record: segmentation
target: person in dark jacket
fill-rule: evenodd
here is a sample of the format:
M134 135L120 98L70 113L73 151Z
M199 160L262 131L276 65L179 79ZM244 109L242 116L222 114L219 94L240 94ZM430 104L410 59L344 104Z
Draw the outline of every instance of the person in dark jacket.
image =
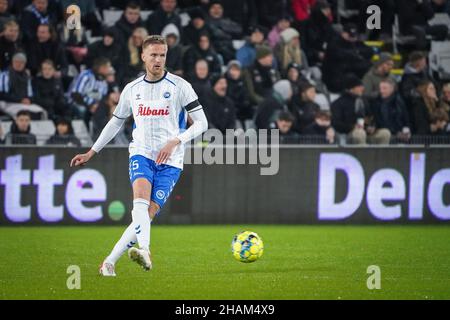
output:
M400 31L404 35L414 35L416 38L415 44L419 50L426 49L428 44L426 37L427 35L432 36L434 40L441 41L447 40L448 28L446 25L440 24L429 26L428 21L434 17L435 13L430 0L396 0Z
M413 131L415 134L424 135L428 134L430 132L431 116L432 113L439 108L439 100L437 94L436 89L432 81L425 80L420 83L417 88L417 92L419 93L419 97L412 100L412 111L414 124Z
M376 129L373 119L368 101L363 97L364 87L361 80L354 75L349 75L344 81L346 89L345 93L331 105L332 119L332 125L338 133L347 134L349 143L358 144L366 144L367 142L375 144L389 144L391 135L388 129Z
M261 46L257 48L255 63L250 67L244 70L243 75L248 94L249 94L250 100L253 105L259 105L264 99L264 98L272 94L273 86L281 77L277 69L273 67L274 56L270 47L266 46Z
M250 102L249 96L245 86L244 80L242 74L242 70L241 65L238 60L233 60L228 63L226 72L225 76L228 82L227 95L234 103L236 107L237 115L238 120L243 121L248 120L253 118L254 110Z
M23 34L23 39L24 43L25 43L36 38L37 29L39 25L46 24L56 26L58 21L57 11L53 10L54 11L50 10L48 0L33 0L31 4L25 8L20 19L21 23L21 27Z
M79 139L75 136L70 120L63 118L61 118L56 121L56 131L54 135L49 138L46 142L47 145L54 145L75 146L80 147L81 143Z
M331 92L339 93L343 91L342 75L353 74L359 78L362 78L372 65L370 60L373 54L373 50L358 39L357 27L352 24L347 24L344 28L339 37L329 43L325 55L323 66L323 80Z
M13 14L10 11L8 0L0 0L0 33L2 33L4 28L5 23L12 20L15 20L15 18Z
M55 77L55 71L54 63L50 60L44 60L41 65L40 72L37 77L32 80L34 96L33 101L44 108L47 112L49 118L54 120L59 116L64 116L70 114L65 99L63 86L60 79Z
M309 64L312 66L323 63L325 56L325 52L327 45L335 38L339 35L332 29L333 18L330 6L326 1L321 0L313 7L310 19L306 20L302 40L302 46L307 56Z
M212 30L210 26L206 22L206 15L200 8L196 8L191 10L189 14L190 18L190 22L183 30L183 35L182 40L184 45L189 46L195 46L197 40L201 34L207 34L212 38Z
M109 28L104 31L103 35L103 39L97 41L93 43L88 46L88 53L86 59L86 63L88 68L92 68L93 63L97 58L102 57L109 59L116 72L117 77L117 81L121 82L124 71L124 56L125 52L123 46L120 42L117 33L116 29L112 28Z
M0 71L6 70L10 65L14 54L19 51L24 51L21 43L19 40L20 29L18 24L14 21L9 21L5 23L3 32L1 33L0 40Z
M209 127L217 129L225 134L226 129L234 129L236 125L236 113L235 106L232 100L226 96L227 90L227 81L225 77L221 75L217 75L211 78L211 83L213 90L207 93L204 98L205 103L204 106L209 125Z
M256 50L257 46L263 45L265 41L265 35L268 31L266 29L260 26L251 26L249 31L250 35L243 46L236 52L236 58L241 64L243 69L253 65L256 58Z
M266 97L260 105L258 105L258 109L256 113L255 122L257 129L270 129L270 124L273 123L278 116L280 112L285 111L289 111L288 105L292 97L292 90L290 82L287 80L280 80L273 85L273 90L270 96Z
M14 121L11 126L10 131L6 136L5 139L6 144L27 145L36 145L37 140L35 135L31 133L31 115L27 110L22 110L17 113Z
M161 35L166 38L168 49L166 60L166 66L169 71L179 76L183 76L183 52L182 48L180 44L180 34L178 28L173 24L168 24L162 31Z
M298 139L299 137L297 133L293 130L293 126L295 119L293 115L288 111L281 111L278 115L275 121L270 124L270 129L279 129L279 138L281 144L289 144L298 143Z
M126 44L126 43L132 34L133 30L139 27L145 27L144 23L141 18L140 11L141 10L140 5L133 1L128 2L124 11L120 19L115 23L114 28L118 37L117 42L120 43Z
M209 67L207 61L203 59L196 60L194 74L192 77L188 78L194 90L197 94L199 98L200 103L203 105L202 101L206 93L212 90L210 79L211 77L209 73Z
M312 123L303 130L303 135L307 136L311 136L312 140L311 142L316 143L318 138L321 138L323 143L334 144L335 142L335 131L331 125L331 116L329 112L323 111L318 111L315 115L314 122Z
M196 46L191 47L185 52L184 57L184 73L187 77L191 77L194 71L195 62L200 59L204 59L208 62L210 74L221 74L221 69L222 65L218 55L216 51L212 48L209 36L206 34L201 34L197 42Z
M30 42L27 47L28 67L33 76L37 74L43 61L48 59L54 62L57 73L56 77L60 77L67 71L68 65L64 46L57 39L56 33L52 26L43 24L38 26L37 31L36 38Z
M305 83L300 86L300 91L297 95L293 97L291 105L291 110L295 118L294 130L299 133L303 133L304 129L313 123L315 118L315 114L320 110L320 106L314 101L316 97L316 89L311 83Z
M166 25L173 23L180 31L182 27L181 20L177 12L177 0L161 0L160 5L148 18L146 22L146 27L150 35L151 34L160 34Z
M379 85L379 96L371 101L371 111L374 116L375 123L377 128L384 128L389 130L393 136L395 136L402 141L408 141L411 136L411 129L408 112L404 102L400 94L396 92L396 82L390 78L382 79Z

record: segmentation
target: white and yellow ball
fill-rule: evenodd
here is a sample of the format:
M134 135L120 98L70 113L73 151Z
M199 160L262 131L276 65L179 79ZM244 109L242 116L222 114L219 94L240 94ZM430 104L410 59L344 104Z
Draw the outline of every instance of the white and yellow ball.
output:
M262 256L264 249L263 241L262 240L257 233L249 231L244 231L234 236L231 246L233 257L237 260L241 262L248 263L254 262Z

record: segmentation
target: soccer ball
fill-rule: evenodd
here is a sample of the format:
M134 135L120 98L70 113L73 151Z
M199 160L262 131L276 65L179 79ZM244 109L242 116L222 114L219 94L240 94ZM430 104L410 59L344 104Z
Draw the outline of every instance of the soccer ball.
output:
M231 245L232 253L235 259L241 262L250 263L255 261L262 256L264 249L263 241L258 235L257 233L249 231L244 231L234 236L233 240Z

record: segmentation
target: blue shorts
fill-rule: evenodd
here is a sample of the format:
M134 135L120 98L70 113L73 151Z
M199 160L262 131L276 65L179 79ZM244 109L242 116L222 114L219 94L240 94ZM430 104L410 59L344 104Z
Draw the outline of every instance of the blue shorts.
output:
M140 155L134 155L129 160L129 175L131 184L133 184L136 179L143 178L147 179L150 183L152 187L151 197L150 201L157 203L162 210L165 203L169 197L180 176L182 170L173 166L162 164L158 165L152 160Z

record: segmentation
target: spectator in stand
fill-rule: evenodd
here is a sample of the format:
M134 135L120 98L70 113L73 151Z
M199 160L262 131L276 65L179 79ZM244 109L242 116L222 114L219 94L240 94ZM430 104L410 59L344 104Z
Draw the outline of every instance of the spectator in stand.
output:
M33 113L33 118L47 119L47 112L40 106L32 103L33 95L31 77L25 68L27 60L26 54L19 52L13 56L11 67L6 71L0 73L0 101L0 110L12 117L15 117L18 112L22 110L26 110Z
M51 25L56 26L58 21L57 12L49 10L48 0L33 0L31 4L25 8L20 19L21 23L21 28L23 32L23 39L24 43L29 41L35 39L37 32L38 26L43 24L47 24Z
M9 8L8 0L0 0L0 34L3 32L4 24L7 22L15 19L14 15L11 14Z
M132 81L142 74L144 74L145 68L141 58L142 50L142 44L148 34L145 28L138 28L133 31L133 33L128 42L126 53L124 57L124 61L126 61L123 74L122 85L124 85L129 82Z
M11 124L10 132L6 135L5 140L6 144L23 145L36 145L36 136L31 133L31 114L25 110L20 110L15 117L15 121Z
M58 0L59 6L63 13L67 11L68 8L72 5L76 5L80 8L81 18L81 23L87 28L85 29L91 30L93 36L101 36L102 26L101 22L98 19L96 14L97 6L96 1L88 0Z
M228 85L227 90L227 96L234 102L236 109L236 113L237 119L244 123L246 119L247 120L252 119L254 111L252 105L251 105L249 96L245 86L245 84L242 73L242 68L240 62L236 60L233 60L228 63L226 72L225 76L227 80Z
M99 103L108 92L108 84L106 78L110 72L111 68L110 60L100 57L94 61L92 69L88 69L79 74L78 78L75 78L69 88L67 95L74 117L80 119L84 119L87 125L91 117L91 114L95 112Z
M148 18L146 22L146 27L149 34L161 34L162 30L169 24L174 24L181 31L181 20L177 12L177 0L161 0L160 5Z
M71 123L68 119L62 118L56 121L56 130L55 134L46 141L46 145L54 145L75 146L80 147L81 143L79 139L75 136Z
M290 112L286 111L281 111L275 121L270 124L270 129L278 129L279 133L280 143L283 144L297 143L299 137L293 129L294 120L295 120L293 116Z
M364 88L362 81L354 75L350 75L345 78L346 88L345 93L331 105L332 117L332 125L339 133L348 135L348 142L354 144L365 144L368 142L372 144L389 144L391 135L388 129L376 129L375 125L372 118L370 107L367 101L363 96Z
M428 134L434 136L448 136L447 128L449 123L449 118L448 113L441 109L438 109L434 110L430 117L430 129Z
M448 82L442 86L442 89L440 101L440 108L441 108L446 111L449 115L450 117L450 83Z
M371 111L374 117L375 123L377 128L384 128L389 130L392 136L396 136L401 141L408 141L411 136L411 127L407 110L404 102L400 94L396 92L396 81L390 78L385 78L380 81L379 86L379 93L377 97L371 101Z
M246 87L252 104L257 105L263 102L265 97L272 95L273 85L281 78L278 71L273 66L273 62L274 58L272 50L267 46L264 45L257 48L255 63L249 68L244 70L244 78Z
M274 49L281 39L281 32L291 27L292 18L288 15L283 15L273 27L269 33L267 39L268 37L268 43L271 48Z
M439 101L436 90L435 86L432 81L425 80L418 85L417 90L419 97L415 98L412 102L412 106L414 126L414 133L421 135L425 135L430 133L431 116L435 110L439 108Z
M197 94L199 98L200 104L204 105L203 101L206 93L211 91L212 89L210 81L209 68L207 61L203 59L198 59L195 64L195 71L193 76L189 80L194 90Z
M220 59L216 51L211 47L211 43L208 34L201 34L197 42L196 46L191 47L185 52L184 59L184 72L188 78L193 76L195 63L198 59L203 59L207 61L209 66L209 71L211 75L214 74L216 75L221 74L221 70L222 66Z
M47 112L50 119L54 120L58 117L64 116L70 114L65 100L63 87L60 78L56 77L56 72L54 64L51 60L45 60L41 63L40 72L32 81L34 94L33 101L44 108Z
M444 13L450 15L450 2L447 0L432 0L431 5L435 13Z
M250 66L254 63L256 56L256 47L264 44L265 40L265 31L266 31L263 27L259 26L251 26L249 32L250 30L250 37L246 41L244 45L236 53L236 58L241 64L242 68L246 68Z
M70 76L74 76L77 74L76 72L81 70L81 66L88 53L88 47L87 49L88 42L86 34L86 30L82 24L77 28L72 28L66 23L61 23L57 28L59 36L60 41L65 44L67 58L69 65L73 65L77 67L78 70L72 71L71 72ZM68 19L69 15L66 11L64 14L64 18L65 22Z
M256 25L258 19L257 10L257 6L260 1L256 0L221 0L224 10L224 16L228 17L239 25L242 26L243 30L248 30L249 26Z
M191 46L195 45L200 34L207 34L211 37L213 33L211 28L206 22L206 14L200 8L195 8L189 13L190 17L190 21L188 25L183 29L183 37L182 37L184 45Z
M167 43L168 47L168 51L166 61L166 66L169 71L179 76L183 76L183 66L182 62L183 52L182 48L180 44L180 36L179 29L173 24L169 24L162 31L161 35L166 38Z
M312 9L316 3L318 1L316 0L291 0L292 8L294 15L295 19L300 22L306 21L310 16Z
M20 29L18 23L14 21L9 21L5 23L3 32L0 35L0 71L6 70L10 66L12 58L15 53L19 51L23 51L22 45L19 40Z
M312 66L324 64L323 63L325 56L326 47L334 38L338 36L332 27L333 23L333 15L330 6L326 0L319 0L312 10L310 18L305 21L305 27L302 34L302 47L306 53L309 62Z
M120 19L115 23L114 27L116 30L118 38L116 42L126 44L127 41L131 36L133 32L136 28L140 28L145 27L145 25L141 18L140 12L141 8L139 4L133 1L128 2L124 11Z
M364 95L369 98L374 98L378 97L380 92L379 85L381 81L389 78L395 81L395 79L391 72L394 66L394 62L391 54L387 53L381 53L378 60L375 62L373 67L367 72L363 78L363 82L365 90Z
M320 106L315 102L316 96L316 89L312 84L308 83L303 83L300 88L300 93L293 97L291 105L291 110L295 118L294 126L294 130L299 133L303 133L304 129L309 126L313 123L315 118L315 114L320 110Z
M329 91L337 93L343 91L342 75L354 74L359 78L362 78L372 65L371 62L371 58L373 54L373 50L358 39L357 27L353 24L347 24L344 28L339 37L330 42L327 48L323 65L323 79L329 90Z
M52 26L47 24L43 25L38 25L36 37L30 41L27 47L28 67L32 75L35 76L41 67L41 63L45 60L51 60L54 62L56 70L55 77L61 78L62 74L67 73L68 65L65 53L65 48L57 39L56 33Z
M288 28L281 33L281 40L276 47L274 51L278 62L279 62L281 72L284 73L287 71L287 66L291 63L295 63L307 69L307 61L306 56L300 47L300 35L297 30L292 28Z
M293 92L293 96L296 97L300 94L300 89L303 84L309 84L308 79L305 78L301 72L302 70L301 66L295 63L292 63L288 65L286 73L284 78L290 81L292 86Z
M119 101L120 96L120 92L109 92L107 96L100 102L99 106L93 115L93 137L95 141L98 138L101 132L108 122L113 116L113 113ZM121 145L128 145L129 141L127 137L126 130L126 126L123 126L113 140L112 144Z
M422 82L427 80L432 82L432 80L428 73L427 57L424 53L416 51L411 53L409 57L409 62L405 66L404 70L404 74L400 83L400 92L405 101L407 105L412 106L412 103L415 98L419 97L419 93L417 91L417 86Z
M224 135L227 129L234 129L236 125L236 113L235 106L232 100L227 97L227 81L225 77L221 75L216 75L211 78L212 91L207 92L204 98L205 104L205 112L207 116L210 129L211 127L220 130Z
M86 59L86 63L88 68L92 68L93 63L97 58L101 57L106 58L110 60L111 64L117 72L118 80L120 81L122 77L124 71L123 58L123 46L120 42L117 33L117 29L113 28L107 28L103 33L103 38L93 43L88 46L88 53Z
M258 22L268 29L272 28L279 20L282 17L292 12L292 7L291 9L290 1L257 1L258 18Z
M425 50L428 46L427 36L432 36L434 40L441 41L447 40L448 30L448 26L441 24L429 26L428 21L434 17L435 13L431 4L430 0L396 0L400 31L404 35L413 35L416 37L415 44L418 50Z
M218 0L211 0L209 3L209 9L208 11L209 15L208 20L208 25L210 25L213 33L212 38L213 44L217 52L221 54L225 63L227 63L231 60L235 59L235 51L232 43L232 39L238 39L242 38L243 31L241 26L235 22L229 19L224 17L223 12L224 12L222 3Z
M292 97L292 90L290 82L287 80L280 80L274 84L271 96L266 97L258 107L255 119L255 124L258 129L270 129L270 124L274 122L282 111L288 111L288 105Z
M331 124L331 116L329 112L323 111L318 111L315 115L314 122L304 129L303 132L304 135L322 137L327 143L331 144L335 144L335 137L336 133Z

